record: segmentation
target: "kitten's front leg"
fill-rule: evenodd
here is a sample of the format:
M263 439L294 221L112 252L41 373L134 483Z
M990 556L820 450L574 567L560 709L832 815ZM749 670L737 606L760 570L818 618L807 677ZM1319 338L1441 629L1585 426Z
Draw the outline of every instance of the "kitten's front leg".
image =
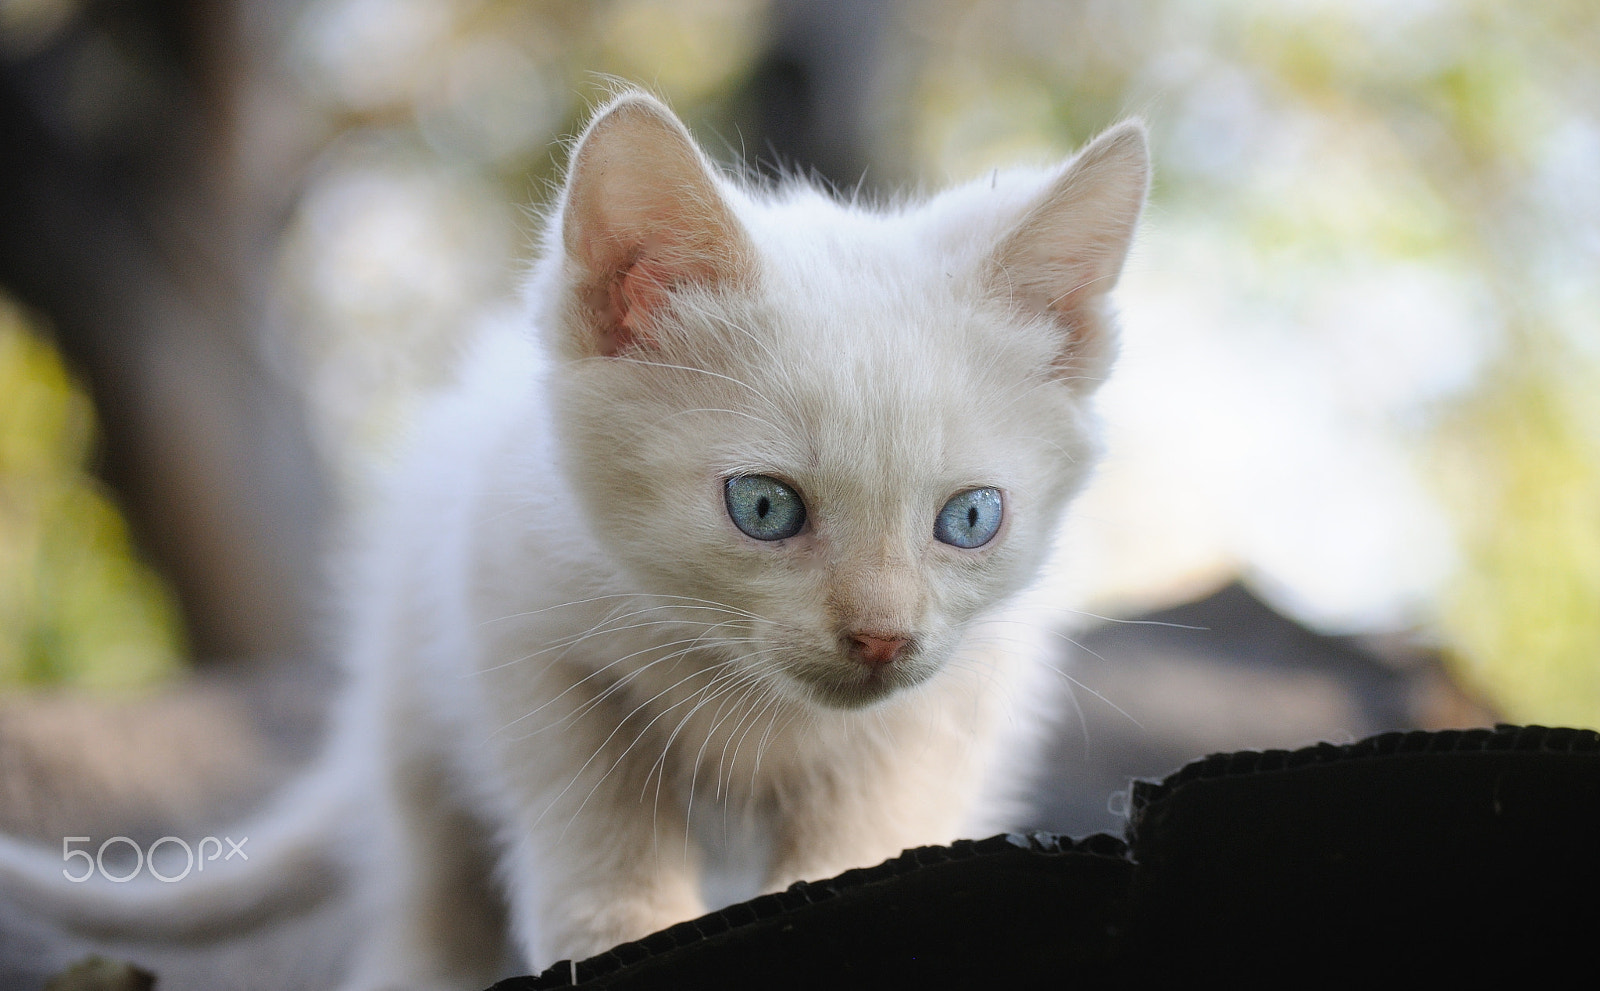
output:
M773 855L767 873L765 890L780 891L795 881L827 879L851 868L875 865L914 846L948 843L956 838L977 788L969 752L959 741L938 733L919 733L915 726L901 726L892 747L827 755L828 767L794 775L782 790L774 833Z
M864 807L847 810L837 808L832 815L819 809L789 812L777 831L776 840L764 887L765 891L781 891L799 880L815 881L832 877L852 868L876 865L910 847L936 841L912 830L885 828L890 825L874 817Z
M512 858L515 878L511 895L515 932L529 961L537 969L561 959L581 960L704 913L696 873L684 862L682 845L672 853L654 850L650 837L625 829L609 834L611 823L586 822L576 838L570 836L549 850L534 849L544 837L520 843Z
M633 767L625 754L598 783L593 780L608 765L552 800L549 788L532 792L518 814L508 852L510 871L508 882L514 932L528 960L536 969L561 959L581 960L705 912L700 892L698 849L687 841L681 805L663 789L659 797L648 766Z

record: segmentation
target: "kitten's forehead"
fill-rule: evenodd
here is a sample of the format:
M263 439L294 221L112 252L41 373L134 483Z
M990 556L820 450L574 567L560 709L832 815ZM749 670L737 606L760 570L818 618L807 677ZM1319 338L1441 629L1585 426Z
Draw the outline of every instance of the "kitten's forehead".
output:
M825 477L877 485L890 478L931 485L991 482L999 467L1014 461L1018 427L1038 416L1024 395L1047 384L1055 338L1034 332L979 286L982 255L967 244L936 242L928 218L917 213L871 216L826 202L805 203L804 221L774 225L770 237L754 238L763 262L758 334L767 350L754 352L742 374L775 417L766 434L778 429L788 436L768 439L780 450L805 453L803 469ZM1034 406L1052 406L1042 394Z
M840 204L812 191L749 199L737 210L749 236L755 278L720 291L689 292L682 297L683 336L663 358L668 365L695 366L711 374L682 376L670 402L638 417L661 451L701 452L691 459L715 474L776 474L802 486L808 497L831 494L885 522L909 505L947 499L956 488L981 485L1043 489L1047 478L1069 475L1086 442L1077 408L1083 398L1059 382L1060 330L1043 315L1026 313L992 285L994 249L1026 205L1001 182L996 189L958 190L915 208L874 212Z

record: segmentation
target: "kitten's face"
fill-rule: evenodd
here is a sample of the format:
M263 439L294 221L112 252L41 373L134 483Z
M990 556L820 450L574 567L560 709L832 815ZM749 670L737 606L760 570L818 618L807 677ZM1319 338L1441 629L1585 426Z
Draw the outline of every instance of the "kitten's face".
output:
M922 250L877 247L872 270L839 257L835 247L808 269L769 267L749 291L688 293L660 315L654 351L632 357L597 359L573 368L569 392L576 457L595 528L648 592L704 600L679 614L702 622L705 643L790 694L833 707L862 707L929 678L951 661L966 623L1032 580L1066 502L1093 456L1080 394L1053 375L1054 333L1021 325L1014 310L971 295L976 280L927 271Z
M1113 350L1103 298L1117 277L1144 194L1147 167L1141 131L1125 125L1058 170L1010 173L952 191L917 209L873 214L803 190L780 195L752 194L721 180L667 109L635 93L604 109L578 144L561 207L559 239L540 275L552 348L563 361L553 382L567 473L581 497L589 528L646 593L662 596L688 629L678 642L700 646L783 693L837 708L865 707L961 661L957 646L970 622L1033 580L1094 452L1085 405Z

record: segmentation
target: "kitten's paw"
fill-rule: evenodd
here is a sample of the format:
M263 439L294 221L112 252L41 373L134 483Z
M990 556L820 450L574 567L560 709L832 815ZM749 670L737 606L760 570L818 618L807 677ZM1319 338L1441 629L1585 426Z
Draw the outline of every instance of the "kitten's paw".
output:
M545 960L582 960L602 953L621 943L637 940L657 931L704 914L705 909L698 897L643 897L635 895L601 900L586 897L579 902L561 905L560 919L552 919L548 929L547 952L539 957Z

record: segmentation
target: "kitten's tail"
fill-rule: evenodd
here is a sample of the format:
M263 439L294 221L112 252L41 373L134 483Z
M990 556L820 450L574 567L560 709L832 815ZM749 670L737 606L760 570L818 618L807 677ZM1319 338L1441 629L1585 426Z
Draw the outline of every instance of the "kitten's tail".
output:
M143 844L129 837L64 837L59 851L0 834L0 900L21 906L32 915L87 938L102 940L156 940L189 944L214 942L238 936L257 926L314 910L345 891L348 866L340 836L347 833L351 801L314 773L291 786L272 812L221 837L167 837Z

